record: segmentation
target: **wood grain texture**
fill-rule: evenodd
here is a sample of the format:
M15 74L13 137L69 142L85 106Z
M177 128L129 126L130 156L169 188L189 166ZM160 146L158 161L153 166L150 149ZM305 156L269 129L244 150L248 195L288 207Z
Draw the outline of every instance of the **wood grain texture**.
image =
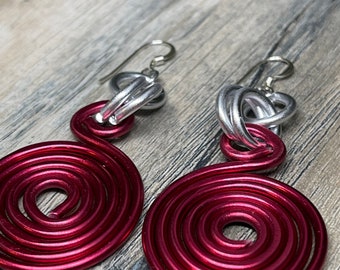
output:
M276 89L294 96L298 104L298 113L284 129L283 135L288 151L287 160L271 176L288 184L299 190L313 202L325 219L329 236L329 249L324 269L340 269L340 185L338 169L340 152L339 126L340 50L340 1L334 0L223 1L147 0L115 0L61 1L41 0L1 0L0 5L0 101L0 155L4 156L17 149L32 143L50 140L74 140L69 128L69 120L75 111L87 104L112 97L107 86L98 86L97 79L109 71L145 42L154 39L168 40L176 46L177 54L175 60L160 68L162 80L168 96L167 104L161 109L149 115L138 115L133 132L114 143L134 161L142 176L146 193L143 213L138 225L126 244L115 254L92 269L147 269L141 245L141 227L146 211L157 195L168 185L181 176L199 167L224 161L218 147L220 133L214 110L214 104L218 87L225 83L234 83L256 62L271 55L281 55L293 61L296 71L292 78L275 83ZM136 58L124 69L138 71L146 67L153 51ZM40 201L41 209L49 209L60 200L62 196L49 194Z

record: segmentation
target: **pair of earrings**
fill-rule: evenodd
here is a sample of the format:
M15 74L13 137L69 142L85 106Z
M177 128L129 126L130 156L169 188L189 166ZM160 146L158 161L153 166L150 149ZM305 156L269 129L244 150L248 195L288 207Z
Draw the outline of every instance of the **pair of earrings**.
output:
M143 227L143 248L150 266L155 269L279 269L299 269L308 266L311 270L320 267L325 257L327 241L324 223L314 206L301 194L287 185L267 177L249 173L258 170L263 171L281 164L285 154L285 147L279 137L261 125L267 126L276 133L280 131L279 125L295 114L295 100L286 94L272 92L272 82L290 76L294 66L287 60L275 56L259 63L282 62L288 66L280 75L267 78L265 85L259 89L235 85L221 87L217 101L217 114L224 133L221 142L222 152L232 161L203 168L182 177L161 193L148 211ZM144 197L142 180L130 158L105 140L121 136L131 129L133 121L133 112L141 108L148 109L158 108L164 104L165 94L157 80L158 74L155 67L173 58L175 50L171 44L161 41L154 41L143 46L127 59L128 61L141 50L150 45L166 45L170 50L168 54L154 58L149 67L140 73L126 72L115 74L117 70L100 81L110 80L110 85L116 94L112 100L91 104L78 111L71 120L71 129L80 142L47 142L25 147L0 160L0 206L1 250L4 259L0 261L0 267L20 269L84 268L92 266L110 255L123 243L135 226L141 213ZM40 193L52 188L59 189L67 194L67 199L47 216L41 213L35 202ZM254 228L257 234L257 240L253 242L231 240L223 236L223 227L236 222L241 222ZM22 196L27 219L20 211L18 202Z

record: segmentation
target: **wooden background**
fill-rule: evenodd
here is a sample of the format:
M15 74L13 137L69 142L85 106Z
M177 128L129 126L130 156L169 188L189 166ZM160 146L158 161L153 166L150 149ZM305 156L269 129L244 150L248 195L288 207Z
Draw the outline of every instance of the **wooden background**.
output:
M177 50L177 57L159 70L168 96L167 104L161 109L149 115L138 115L134 128L129 135L114 144L123 150L135 162L143 178L146 194L143 214L137 227L127 243L115 254L93 269L147 269L142 250L140 233L143 219L148 208L157 195L172 181L198 167L225 161L218 148L219 128L213 109L218 87L224 83L234 83L256 62L270 55L281 55L293 61L296 71L292 78L275 83L276 89L294 96L298 104L298 113L285 128L282 137L288 149L287 160L271 176L289 184L303 193L316 205L325 220L329 235L329 249L324 269L340 269L340 228L339 205L340 184L338 171L340 142L339 136L340 38L340 0L264 0L258 1L206 0L142 0L73 0L0 0L0 141L0 155L4 156L17 149L32 143L50 140L74 140L69 128L69 121L74 112L83 106L95 101L112 98L107 86L98 86L97 79L111 70L142 44L153 39L162 39L172 42ZM133 60L124 70L140 71L148 65L150 57L156 50L151 50ZM49 200L58 197L49 195L40 202L42 209Z

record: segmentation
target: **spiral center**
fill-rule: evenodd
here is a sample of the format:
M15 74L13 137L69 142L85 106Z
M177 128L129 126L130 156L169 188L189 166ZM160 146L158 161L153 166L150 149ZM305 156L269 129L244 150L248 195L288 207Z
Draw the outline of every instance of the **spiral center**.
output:
M223 235L227 238L231 240L238 241L248 241L255 242L257 238L257 234L254 228L248 224L244 222L233 222L224 226L223 231Z
M45 192L40 193L38 197L37 196L36 204L40 211L45 215L49 217L54 217L56 208L64 203L67 198L67 196L64 190L57 188L52 188L44 191Z

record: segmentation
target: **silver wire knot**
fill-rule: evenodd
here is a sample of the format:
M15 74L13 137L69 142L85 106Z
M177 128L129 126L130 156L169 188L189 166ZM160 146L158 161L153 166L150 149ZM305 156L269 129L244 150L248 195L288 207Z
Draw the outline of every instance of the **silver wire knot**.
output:
M163 90L162 86L154 81L154 79L148 76L144 75L140 73L131 83L122 90L115 95L95 116L96 122L103 124L107 122L113 125L117 125L129 116L138 110L142 107L149 102L151 102L154 98L159 97ZM119 73L111 79L117 81L121 77L125 75L129 78L134 76L138 74L123 73Z
M101 84L110 79L109 85L115 96L93 117L99 124L109 123L112 125L117 125L129 116L138 110L154 110L159 108L165 104L166 98L163 88L157 81L159 74L155 67L163 65L166 62L172 59L175 55L176 51L173 45L167 42L160 40L154 40L149 43L144 44L132 54L122 63L110 73L99 80ZM143 50L151 46L158 46L160 45L166 46L169 50L168 54L155 56L151 61L148 68L146 68L141 72L123 72L115 74L124 66L137 54Z
M249 70L246 74L238 83L245 78L258 67L271 62L280 62L287 65L285 69L278 75L268 77L261 87L255 87L259 79L249 87L237 85L222 86L219 90L216 105L217 116L223 131L229 138L248 148L252 149L259 146L260 142L249 133L246 128L246 123L250 123L262 125L267 127L277 134L281 133L281 124L285 122L295 114L296 110L296 102L291 96L283 93L273 91L272 83L277 80L283 79L292 75L294 70L292 63L288 60L278 56L274 56L260 62L255 66Z
M152 81L156 81L159 73L155 70L143 70L142 73L136 72L122 72L118 74L111 79L109 83L109 86L112 91L114 95L116 95L122 91L123 87L129 83L130 82L138 78L142 77L151 82ZM143 102L143 106L140 107L141 110L153 110L157 109L161 107L165 104L166 100L166 96L163 88L161 88L161 92L156 96L153 95L153 99L149 99L145 102Z

